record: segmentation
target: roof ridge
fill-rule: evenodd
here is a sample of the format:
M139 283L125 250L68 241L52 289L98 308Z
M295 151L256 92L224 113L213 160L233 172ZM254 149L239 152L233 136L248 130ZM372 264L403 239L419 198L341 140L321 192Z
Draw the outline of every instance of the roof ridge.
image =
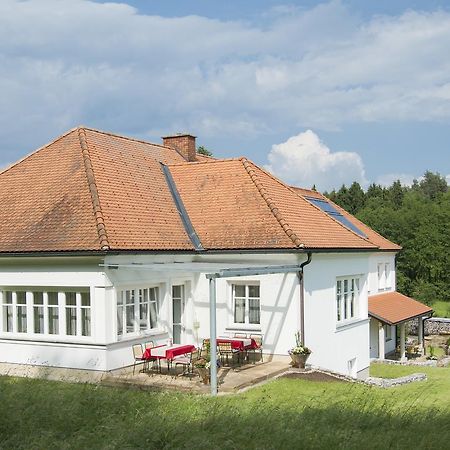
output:
M105 131L90 127L82 126L77 127L82 129L102 134L127 140L141 143L156 146L161 148L175 150L171 147L169 147L162 145L164 144L159 144L141 139L139 139L119 134L111 132Z
M57 142L61 139L67 136L71 133L77 131L78 127L76 127L67 131L61 135L57 137L51 141L36 149L26 155L20 159L16 161L0 171L0 175L1 175L24 161L35 154L45 149L51 145Z
M97 231L99 236L101 249L106 250L110 249L105 223L102 211L93 168L86 137L85 129L79 126L78 131L78 135L82 152L82 155L86 174L93 207Z
M218 158L213 159L210 161L186 161L167 164L166 165L170 167L179 166L197 165L204 164L212 164L216 163L225 162L242 161L242 157L236 157L232 158L224 158L216 159Z
M286 234L292 241L297 247L303 247L305 246L297 235L292 229L282 215L277 207L275 203L271 198L263 184L259 178L254 168L252 168L252 163L244 157L239 159L242 162L243 166L258 190L260 194L268 206L271 212L274 216Z

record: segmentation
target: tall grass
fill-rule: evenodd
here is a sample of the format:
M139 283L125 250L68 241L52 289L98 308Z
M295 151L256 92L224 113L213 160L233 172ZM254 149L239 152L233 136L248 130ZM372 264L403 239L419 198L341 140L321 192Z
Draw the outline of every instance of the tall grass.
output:
M450 381L450 369L439 369L433 381L387 390L348 383L318 383L301 380L281 379L243 394L214 398L172 393L160 393L85 385L0 377L0 448L47 449L120 449L143 448L168 449L176 448L203 449L263 449L306 448L346 449L375 448L447 448L450 437L450 402L445 392Z

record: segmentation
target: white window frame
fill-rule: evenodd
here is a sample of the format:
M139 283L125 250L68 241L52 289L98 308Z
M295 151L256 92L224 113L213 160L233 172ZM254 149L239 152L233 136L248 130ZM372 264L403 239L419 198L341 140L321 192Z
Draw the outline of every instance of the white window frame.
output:
M5 337L12 338L17 337L41 341L91 341L93 336L92 309L92 299L91 292L89 287L48 287L36 286L18 287L2 286L0 289L0 335ZM71 308L76 310L76 327L75 334L68 335L66 332L66 310L68 307L66 304L66 292L75 292L76 304ZM26 306L26 332L19 332L18 321L18 308ZM90 334L86 335L82 335L82 309L89 309ZM4 313L7 306L12 306L12 331L5 331L4 326ZM50 312L49 308L55 309L58 313L58 325L56 333L49 333L50 323ZM43 329L39 332L35 332L35 316L36 308L40 309L43 314ZM58 305L49 305L49 293L55 293L58 300ZM25 304L19 304L17 300L19 292L25 294ZM81 305L82 295L89 295L89 305ZM5 292L11 292L12 300L11 304L5 304L6 297ZM35 303L35 294L42 295L42 303L38 304Z
M392 288L392 278L391 274L390 263L389 264L388 262L384 264L385 282L385 289L387 290Z
M361 277L356 275L340 277L336 278L335 299L335 320L340 325L352 322L359 320L361 284Z
M259 281L247 281L243 282L232 282L231 285L231 313L232 317L231 321L233 328L242 329L242 328L253 329L260 329L261 325L261 286ZM250 309L249 300L252 299L259 299L259 323L250 323ZM235 312L236 298L245 300L244 313L244 322L235 322ZM249 286L257 286L259 290L259 297L249 297ZM235 295L235 286L245 286L245 297L238 296L237 298Z
M158 283L153 285L124 287L117 291L116 302L116 336L119 340L141 335L152 334L159 330L160 318L159 320L161 299L161 287ZM140 299L145 297L145 291L149 292L146 300L147 310L146 327L142 329L140 316L141 308L141 304ZM132 330L127 331L127 304L130 309L133 304L132 321ZM152 328L150 316L152 308L152 304L156 311L156 320ZM127 303L127 292L130 292L130 299L133 295L133 303ZM122 329L119 328L119 315L121 313ZM155 295L153 299L150 291L154 289Z
M378 263L377 266L377 271L378 287L378 291L384 291L386 287L386 280L385 267L385 263Z

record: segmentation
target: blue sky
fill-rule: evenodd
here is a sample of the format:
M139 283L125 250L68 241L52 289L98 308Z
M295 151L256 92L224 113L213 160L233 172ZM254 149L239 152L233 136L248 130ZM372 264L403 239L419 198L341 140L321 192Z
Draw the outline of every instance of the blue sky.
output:
M357 180L366 186L371 182L389 183L398 178L407 183L428 169L450 176L450 4L442 1L387 1L337 0L328 2L252 0L240 1L183 0L110 2L79 0L1 0L0 5L0 86L2 94L0 105L2 150L0 154L0 167L16 160L69 129L80 124L160 142L160 136L173 132L188 131L198 136L198 143L207 146L219 157L247 156L288 182L308 187L314 183L321 189L330 189Z

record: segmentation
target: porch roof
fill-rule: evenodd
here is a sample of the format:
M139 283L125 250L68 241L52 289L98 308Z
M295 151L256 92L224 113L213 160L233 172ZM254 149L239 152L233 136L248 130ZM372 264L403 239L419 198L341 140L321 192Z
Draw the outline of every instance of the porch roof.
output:
M388 292L375 295L369 296L368 301L368 305L369 315L389 325L394 325L421 316L431 314L433 309L417 301L398 292L394 291L395 292Z

